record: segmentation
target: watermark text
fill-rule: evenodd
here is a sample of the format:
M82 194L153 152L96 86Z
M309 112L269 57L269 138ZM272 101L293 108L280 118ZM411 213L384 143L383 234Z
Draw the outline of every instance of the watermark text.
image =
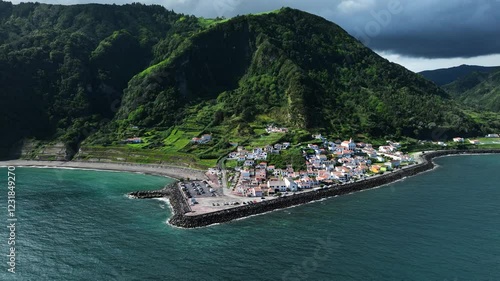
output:
M8 246L7 262L8 268L7 270L12 273L15 273L16 267L16 224L17 220L16 213L16 180L15 167L9 166L7 169L7 183L8 181L7 190L7 226L9 233L7 242Z

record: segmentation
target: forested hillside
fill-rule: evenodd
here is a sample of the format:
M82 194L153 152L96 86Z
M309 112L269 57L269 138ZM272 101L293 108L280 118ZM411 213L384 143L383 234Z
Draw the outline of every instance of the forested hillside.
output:
M121 126L169 127L182 122L189 116L188 107L203 102L212 101L206 109L218 117L215 125L213 117L198 120L208 127L224 124L231 129L259 119L264 116L293 127L326 132L341 136L363 133L373 136L403 136L426 137L436 126L444 126L461 133L477 131L478 127L464 115L442 90L411 72L380 57L355 40L338 26L323 19L297 10L283 9L278 12L265 15L237 17L193 36L171 56L133 78L125 92L125 98L116 120Z
M44 139L62 138L68 142L79 142L86 136L80 133L85 129L97 128L102 121L112 119L120 103L123 91L131 77L148 66L155 57L162 57L180 43L171 37L182 35L189 36L193 31L200 29L197 18L178 15L159 6L148 6L136 4L122 6L110 5L86 5L64 6L27 3L16 5L0 1L0 99L4 108L0 113L0 123L4 133L1 141L4 148L23 137L32 137Z
M453 97L462 103L475 107L478 110L484 110L496 112L500 112L500 72L489 73L479 72L474 72L451 83L443 86L443 89L449 93Z
M172 154L194 155L196 159L216 159L229 150L229 143L253 143L264 136L262 127L273 122L287 127L294 133L282 137L294 141L307 140L312 132L321 132L338 138L361 135L367 138L429 138L436 129L448 130L450 134L475 135L500 127L498 123L485 121L453 101L448 94L432 83L398 65L390 63L362 45L338 26L318 16L287 8L265 14L241 16L229 20L221 19L210 20L177 14L160 6L130 5L86 5L64 6L37 4L14 5L0 1L0 99L4 107L0 114L0 125L8 135L1 140L4 155L19 140L29 138L63 142L75 154L80 147L102 150L106 147L120 148L123 138L142 137L145 143L133 148L151 151L151 155ZM189 145L189 138L209 132L215 138L208 147Z

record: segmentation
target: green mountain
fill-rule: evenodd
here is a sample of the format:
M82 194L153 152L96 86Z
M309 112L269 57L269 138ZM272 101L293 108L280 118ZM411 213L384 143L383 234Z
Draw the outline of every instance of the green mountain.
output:
M24 3L17 5L0 1L0 97L5 108L0 113L0 126L4 130L2 143L4 148L18 140L27 137L50 140L59 138L68 139L68 135L78 135L82 130L97 127L104 121L113 118L127 84L134 75L148 66L154 58L160 56L170 48L174 49L179 42L177 36L188 36L200 27L198 19L176 14L158 6L148 6L136 4L122 6L100 5L83 5L67 6Z
M442 88L455 98L461 102L481 110L486 110L496 112L500 112L500 71L492 73L474 72L451 83L443 86Z
M442 69L425 71L418 73L422 76L440 86L446 85L475 72L482 73L489 73L499 71L500 67L489 67L469 65L463 65L455 67Z
M204 103L203 112L221 116L214 125L214 118L196 118L191 120L210 128L223 124L232 129L245 124L267 118L295 128L324 131L336 135L349 135L360 133L376 136L386 135L424 137L433 129L426 125L433 123L463 131L476 129L475 124L459 113L449 101L449 96L437 87L409 71L382 58L355 40L338 26L319 17L291 9L284 9L276 13L256 16L241 16L215 26L191 37L172 55L133 78L125 92L124 100L115 120L123 129L132 125L144 127L169 127L193 118L190 109ZM454 123L457 119L466 120L462 124Z
M285 8L271 13L210 20L177 14L162 7L136 4L122 6L94 5L61 6L29 3L16 5L0 1L0 97L5 107L0 114L0 126L9 134L0 141L5 156L19 140L34 139L66 148L66 158L120 160L150 162L162 161L187 163L201 167L212 165L217 158L231 150L231 143L262 145L285 140L296 142L309 140L311 132L319 132L336 137L383 138L430 138L436 130L446 130L451 135L478 135L500 125L473 112L466 111L445 92L420 76L384 59L365 47L338 26L320 17L296 10ZM290 128L290 134L267 134L264 129L270 122ZM207 145L190 144L190 139L206 133L212 134L213 140ZM36 141L24 153L25 157L33 157L42 150ZM139 144L122 144L123 139L140 136L143 142Z

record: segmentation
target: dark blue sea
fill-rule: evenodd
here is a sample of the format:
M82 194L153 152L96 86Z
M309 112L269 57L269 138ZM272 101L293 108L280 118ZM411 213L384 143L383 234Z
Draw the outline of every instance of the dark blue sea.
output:
M157 189L172 181L166 178L129 173L25 168L16 168L15 252L16 256L15 274L8 272L9 237L7 203L7 168L0 168L0 223L4 225L0 232L0 280L361 280L500 280L500 157L495 155L447 157L435 160L440 166L432 171L372 190L326 200L224 224L197 229L179 229L165 223L171 214L168 203L158 200L133 200L124 196L127 192L144 189Z

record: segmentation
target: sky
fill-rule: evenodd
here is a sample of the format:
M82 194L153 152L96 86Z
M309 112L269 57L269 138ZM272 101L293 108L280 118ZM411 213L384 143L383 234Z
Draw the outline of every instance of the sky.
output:
M463 64L491 66L500 66L500 0L330 0L141 0L38 0L39 2L56 4L95 3L111 3L120 4L134 2L162 5L177 12L210 18L219 16L230 17L243 14L264 12L285 7L297 8L323 17L337 24L380 55L415 72L426 70L450 67ZM13 0L17 4L19 0Z

